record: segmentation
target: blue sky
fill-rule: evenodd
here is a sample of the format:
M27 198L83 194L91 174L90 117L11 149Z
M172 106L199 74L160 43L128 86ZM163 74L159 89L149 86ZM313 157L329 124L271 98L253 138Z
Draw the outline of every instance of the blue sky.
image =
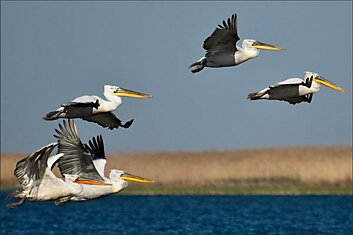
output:
M48 143L55 141L53 135L59 121L48 122L41 119L43 115L78 96L95 94L102 97L103 85L108 84L152 94L155 98L146 100L125 98L121 107L115 112L124 122L134 117L135 121L129 129L109 130L81 120L76 121L81 138L86 142L93 136L102 134L106 144L106 152L125 151L185 151L237 149L288 146L331 145L352 145L352 2L318 2L254 2L116 2L70 1L6 2L1 1L1 152L22 151L31 152ZM236 67L217 69L207 68L197 74L193 74L187 69L190 64L205 54L201 44L222 20L227 18L234 13L238 14L238 33L241 39L249 38L288 48L282 52L262 51L258 57ZM312 103L303 103L295 105L277 101L250 101L246 99L247 94L291 77L303 77L304 71L314 71L349 91L341 94L324 86L319 93L314 95Z

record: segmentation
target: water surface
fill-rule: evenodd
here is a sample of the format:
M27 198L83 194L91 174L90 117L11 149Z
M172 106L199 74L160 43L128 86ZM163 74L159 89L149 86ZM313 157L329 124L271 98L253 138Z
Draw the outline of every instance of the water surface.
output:
M353 234L353 202L351 196L120 196L112 196L84 202L69 203L58 207L52 202L27 202L15 209L7 209L6 204L10 201L4 198L8 192L1 192L1 234L136 234L348 234Z

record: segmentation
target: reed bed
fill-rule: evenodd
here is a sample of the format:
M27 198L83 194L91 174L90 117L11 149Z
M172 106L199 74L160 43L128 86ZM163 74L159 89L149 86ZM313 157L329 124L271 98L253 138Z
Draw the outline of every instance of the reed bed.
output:
M335 146L331 147L272 148L248 150L228 151L177 152L150 152L116 153L107 154L108 162L105 173L109 175L109 168L122 169L127 172L155 180L157 185L164 186L235 186L274 186L285 187L289 185L330 186L352 186L352 146ZM27 155L23 153L2 153L1 160L1 184L6 186L19 187L13 173L16 162Z

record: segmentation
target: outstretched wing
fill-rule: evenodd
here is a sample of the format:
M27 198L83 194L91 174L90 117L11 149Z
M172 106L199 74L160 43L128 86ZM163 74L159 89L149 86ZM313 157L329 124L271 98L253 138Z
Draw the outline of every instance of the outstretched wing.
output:
M221 52L234 52L237 50L236 46L236 42L240 39L237 33L237 15L233 14L227 21L223 20L223 25L218 25L218 26L212 34L212 35L207 38L204 42L203 47L207 52L206 56L207 56L211 54L215 54Z
M63 125L59 124L59 130L55 129L57 135L53 135L58 139L58 152L64 154L58 161L58 166L62 175L66 174L73 175L79 175L78 179L98 181L104 182L104 180L97 171L92 161L92 155L88 148L85 147L79 138L76 126L73 120L69 120L68 123L64 120Z
M43 147L35 152L31 154L27 157L21 160L16 164L16 168L15 169L14 174L19 181L22 186L25 187L32 183L32 182L37 181L42 179L44 174L47 167L47 162L50 155L53 150L57 145L57 143L53 143Z
M121 120L114 115L113 113L109 112L106 112L102 113L98 113L82 118L82 119L87 121L96 123L103 127L106 127L110 129L119 128L119 127L128 128L130 127L133 121L133 119L129 121L124 124L122 124Z
M104 149L104 144L103 139L101 135L100 135L95 138L94 136L89 142L89 146L86 147L89 149L92 154L91 156L92 156L93 163L99 174L104 178L104 172L105 166L107 161L106 160Z

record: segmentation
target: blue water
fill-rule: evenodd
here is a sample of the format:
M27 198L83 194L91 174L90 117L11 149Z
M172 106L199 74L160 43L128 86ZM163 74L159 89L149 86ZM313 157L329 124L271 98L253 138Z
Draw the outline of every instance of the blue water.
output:
M6 204L10 201L4 197L8 192L1 192L1 234L121 234L311 234L353 234L353 201L351 196L120 196L111 196L95 200L83 202L69 203L62 206L55 206L53 202L26 202L20 207L13 209L7 209Z

